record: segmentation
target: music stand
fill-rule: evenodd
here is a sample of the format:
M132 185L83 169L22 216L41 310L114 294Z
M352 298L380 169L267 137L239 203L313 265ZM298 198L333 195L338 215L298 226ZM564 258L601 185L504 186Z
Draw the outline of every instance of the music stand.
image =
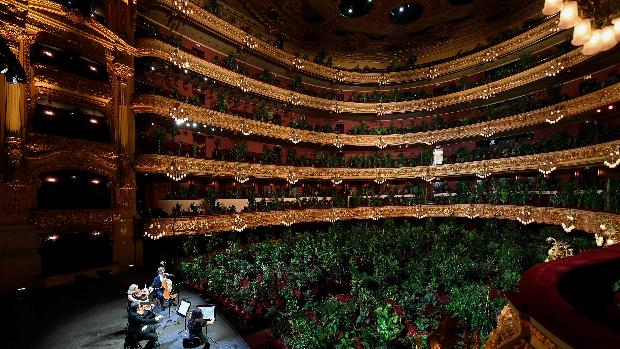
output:
M199 308L203 314L203 318L206 319L212 319L213 323L215 322L216 318L215 310L215 306L211 304L207 305L205 305L197 306L198 310ZM215 340L208 335L208 325L209 327L208 323L205 327L205 336L215 344L218 344Z
M185 323L184 330L179 331L179 334L187 329L187 313L188 313L191 306L191 302L187 301L186 299L182 299L180 304L177 310L177 315L181 316L185 319Z

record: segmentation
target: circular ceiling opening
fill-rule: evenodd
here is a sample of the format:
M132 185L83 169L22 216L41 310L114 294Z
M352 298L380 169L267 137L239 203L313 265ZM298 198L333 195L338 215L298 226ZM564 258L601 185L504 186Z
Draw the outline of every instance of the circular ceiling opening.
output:
M362 16L368 13L371 9L373 5L373 0L341 0L339 7L339 11L342 16L351 18L358 17Z
M395 24L400 25L407 24L416 20L420 18L424 10L423 6L415 2L403 4L394 8L390 13L390 21Z

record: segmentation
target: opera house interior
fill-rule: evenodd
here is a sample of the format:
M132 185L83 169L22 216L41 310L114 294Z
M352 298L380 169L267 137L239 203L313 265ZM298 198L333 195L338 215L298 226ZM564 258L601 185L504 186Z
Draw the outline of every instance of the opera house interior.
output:
M620 0L2 0L0 6L0 307L7 324L0 326L0 348L30 348L395 349L620 348L620 34Z

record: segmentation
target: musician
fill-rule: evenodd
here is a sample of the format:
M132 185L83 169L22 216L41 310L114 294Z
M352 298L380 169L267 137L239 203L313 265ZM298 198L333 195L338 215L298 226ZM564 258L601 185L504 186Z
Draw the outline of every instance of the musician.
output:
M163 318L159 315L152 318L149 316L144 316L144 311L138 302L132 302L130 305L130 310L128 314L128 331L138 340L148 340L148 342L144 349L149 349L153 348L158 339L158 337L155 331L156 327L153 325Z
M210 345L205 334L202 329L207 323L213 319L204 319L202 311L198 308L195 308L192 312L188 321L188 328L190 337L196 337L200 339L200 343L203 344L204 342L204 349L209 349Z
M165 268L163 267L159 267L158 270L158 274L154 279L151 286L155 291L155 297L159 300L162 310L165 309L163 293L164 293L163 280L166 278L165 273Z
M141 304L148 303L148 296L152 291L152 289L146 288L146 284L144 289L140 289L137 284L131 284L127 292L127 297L128 303L127 308L129 313L129 307L132 302L136 301Z

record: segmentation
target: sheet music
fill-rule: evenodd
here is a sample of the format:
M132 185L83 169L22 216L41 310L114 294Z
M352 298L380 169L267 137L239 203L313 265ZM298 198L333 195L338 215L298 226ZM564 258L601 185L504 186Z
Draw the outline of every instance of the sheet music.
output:
M201 310L203 314L203 318L206 319L210 319L214 321L215 319L215 306L198 306L200 307L196 307Z

